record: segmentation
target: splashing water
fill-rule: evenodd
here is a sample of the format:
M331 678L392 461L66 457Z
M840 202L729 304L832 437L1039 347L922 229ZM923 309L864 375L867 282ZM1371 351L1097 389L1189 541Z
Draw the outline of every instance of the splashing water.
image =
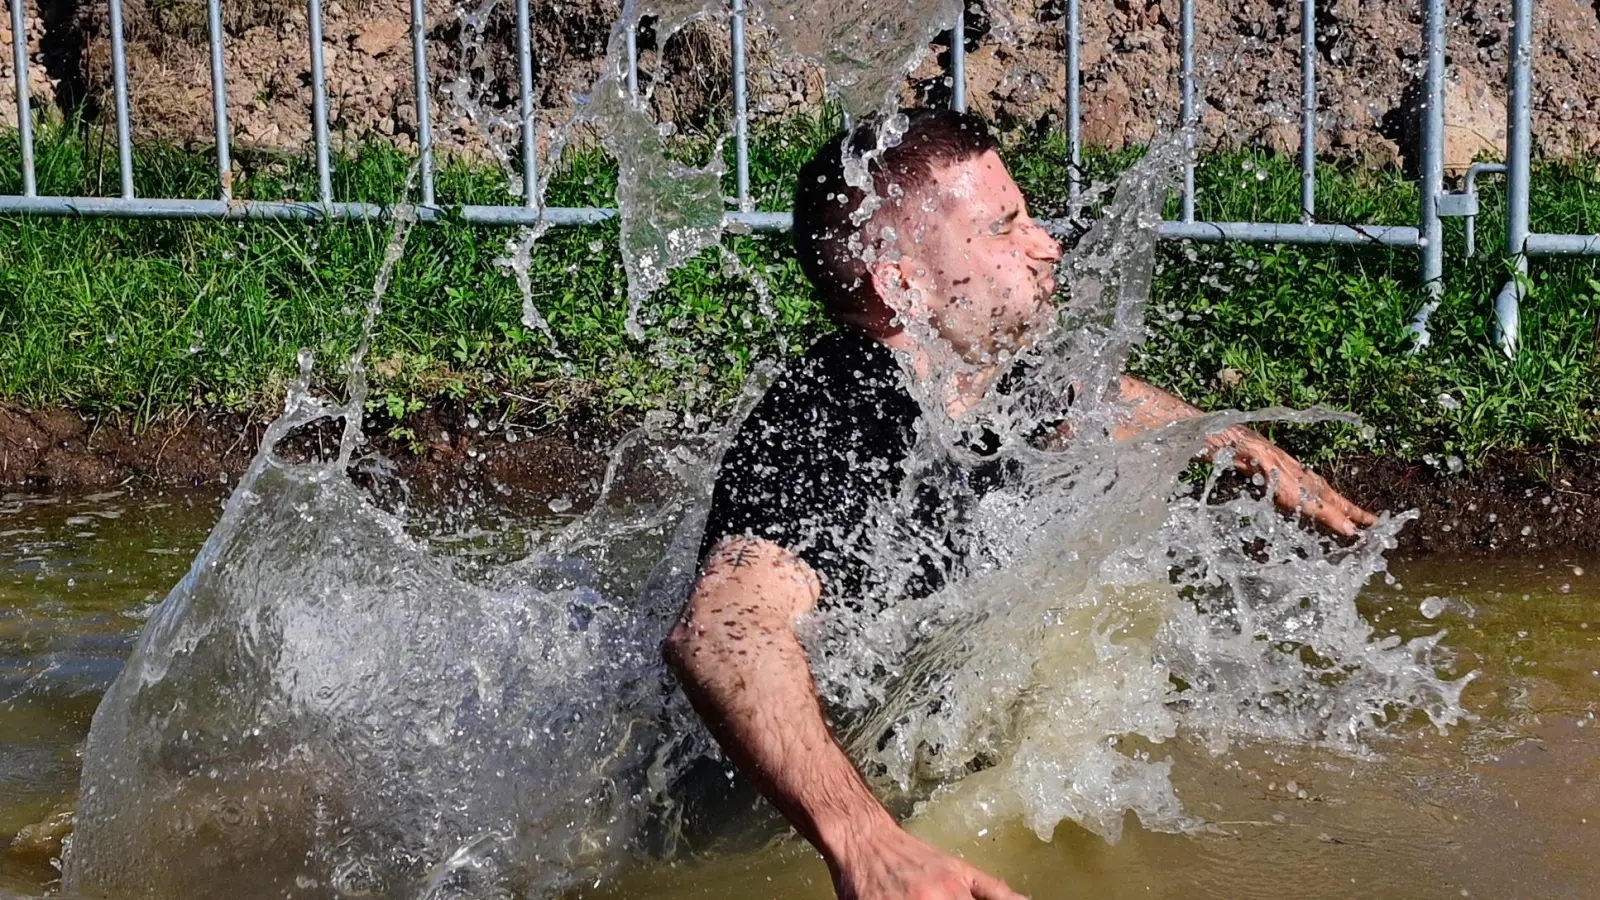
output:
M797 0L770 0L752 5L758 21L773 30L780 54L806 59L822 68L825 79L847 116L861 120L876 112L896 107L896 98L906 76L926 54L932 37L953 27L959 8L959 0L905 0L899 3L880 3L869 0L825 0L816 3Z
M683 775L717 754L665 672L657 649L686 597L725 430L655 418L616 447L596 507L525 560L466 577L408 533L406 520L378 509L345 473L357 450L365 386L358 352L343 405L312 396L309 360L193 567L154 613L129 663L97 711L84 757L82 801L66 861L65 888L90 895L197 896L225 882L237 896L539 897L598 880L628 862L669 852L689 822ZM1141 339L1160 207L1183 141L1168 141L1131 170L1067 265L1061 322L1028 352L1017 386L952 422L933 387L913 389L925 411L903 491L876 510L868 553L885 589L809 618L803 630L816 675L848 750L890 801L905 810L983 825L1021 819L1043 837L1070 819L1115 840L1130 809L1148 829L1183 830L1199 822L1175 794L1159 744L1190 732L1220 753L1239 738L1318 743L1359 754L1373 735L1418 711L1442 727L1458 720L1464 680L1441 680L1439 639L1376 639L1353 602L1408 517L1386 518L1352 546L1339 546L1282 520L1265 500L1180 491L1182 475L1209 433L1249 420L1327 418L1288 411L1212 414L1119 442L1108 431L1122 409L1113 388L1129 351ZM671 265L717 242L721 232L720 172L669 163L658 129L619 85L613 65L590 101L608 146L618 155L632 321ZM943 589L921 600L892 602L892 584L927 548L895 525L919 484L958 491L974 422L991 429L1015 478L966 504L958 538L969 549ZM887 11L871 54L839 44L837 65L859 59L858 79L839 77L842 94L866 111L888 97L876 78L909 65L896 49L927 38L942 19L920 7L916 16ZM282 448L297 430L343 420L338 459L295 463ZM667 33L714 4L630 4L624 18L651 15ZM401 214L368 313L369 331L412 218ZM1039 448L1029 437L1063 414L1074 438L1066 448ZM789 10L790 45L804 50L799 16Z
M620 241L628 285L629 305L624 327L635 340L643 340L646 333L638 318L646 300L665 284L671 271L707 249L718 245L722 237L724 204L721 184L724 173L720 141L705 167L688 166L669 157L662 130L646 108L646 91L631 97L627 84L627 58L623 45L628 27L646 16L655 17L658 44L664 47L669 36L695 20L724 12L723 4L714 0L657 0L653 2L629 1L611 35L607 71L594 87L578 120L598 126L605 147L619 163L617 198L620 221Z

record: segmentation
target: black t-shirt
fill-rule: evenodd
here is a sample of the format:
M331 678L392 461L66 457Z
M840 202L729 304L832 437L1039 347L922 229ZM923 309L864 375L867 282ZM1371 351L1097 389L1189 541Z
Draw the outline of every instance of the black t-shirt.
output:
M916 440L920 408L905 387L905 377L891 350L853 330L844 329L823 338L776 379L742 425L723 457L700 551L702 560L717 542L728 535L767 539L799 555L822 579L822 604L859 602L868 593L923 596L939 588L969 555L958 528L967 505L1004 478L999 466L981 466L971 473L940 466L937 478L921 478L908 498L896 500L907 475L906 462ZM992 454L992 434L979 441Z

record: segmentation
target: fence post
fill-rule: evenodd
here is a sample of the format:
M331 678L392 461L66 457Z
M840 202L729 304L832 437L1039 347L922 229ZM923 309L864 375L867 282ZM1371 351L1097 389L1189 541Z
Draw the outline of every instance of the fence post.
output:
M433 165L430 92L427 64L426 31L426 15L423 0L411 0L411 30L415 103L417 118L417 137L422 206L435 206L436 198Z
M1075 201L1080 194L1082 185L1081 158L1081 127L1080 90L1079 86L1081 65L1080 54L1079 0L1067 0L1065 39L1066 43L1066 105L1069 176L1069 198Z
M1418 348L1427 346L1430 341L1427 322L1438 306L1443 292L1443 230L1438 205L1443 189L1443 112L1445 51L1444 0L1425 0L1424 43L1426 70L1421 108L1421 152L1419 185L1420 205L1419 239L1421 260L1420 277L1427 298L1411 324Z
M965 69L965 36L966 4L965 0L960 0L951 33L950 55L951 107L955 112L965 112L967 108Z
M731 0L730 38L732 43L735 159L735 177L737 205L741 213L753 210L749 195L748 129L747 61L745 0Z
M323 22L321 0L308 0L308 11L313 107L312 114L319 204L327 211L332 203L331 174L323 41Z
M224 31L221 19L220 0L208 0L208 24L215 140L219 185L219 199L229 202L232 198L232 185L230 139L227 108L226 80L224 62Z
M22 176L23 196L31 198L37 195L28 75L27 37L24 6L25 0L11 0L10 8L13 37L13 56Z
M531 42L531 17L529 0L516 0L516 14L518 29L519 115L522 170L522 207L533 210L537 202L538 188L536 165L536 135L532 69L533 65ZM630 29L630 73L632 69L633 47ZM633 87L630 75L630 92Z
M1195 104L1194 53L1194 0L1182 0L1180 19L1180 114L1186 148L1181 203L1181 220L1185 223L1195 222L1195 128L1197 120Z
M127 69L121 0L111 0L109 5L115 113L118 141L118 152L121 187L121 196L125 199L134 198L129 101L127 82Z
M1531 124L1530 101L1531 88L1533 0L1513 0L1507 110L1507 199L1505 252L1512 261L1514 273L1495 298L1496 339L1502 351L1509 357L1514 357L1519 337L1520 303L1525 290L1524 278L1528 272L1527 243L1529 232L1529 215L1531 167Z
M1317 110L1315 26L1315 0L1302 0L1302 29L1301 54L1302 76L1301 157L1301 222L1307 224L1313 223L1315 216L1316 115Z

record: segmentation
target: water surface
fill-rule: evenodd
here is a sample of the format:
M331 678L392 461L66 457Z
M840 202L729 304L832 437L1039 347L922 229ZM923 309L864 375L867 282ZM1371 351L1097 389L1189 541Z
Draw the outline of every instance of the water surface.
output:
M1600 677L1600 559L1429 560L1394 562L1394 584L1375 582L1363 593L1363 610L1382 631L1408 638L1446 628L1456 673L1481 672L1465 696L1477 721L1443 735L1423 721L1406 723L1365 758L1295 746L1234 746L1217 755L1187 738L1141 749L1174 760L1173 781L1188 810L1206 823L1191 835L1156 834L1139 829L1131 816L1122 841L1113 845L1069 823L1047 844L1019 825L972 833L935 811L917 825L928 837L995 872L1034 897L1330 898L1589 897L1600 870L1600 727L1595 723ZM221 509L216 491L149 493L110 491L81 497L13 494L0 499L0 844L74 800L81 745L99 696L113 680L152 606L180 578ZM790 842L753 854L689 860L625 873L614 884L576 893L585 897L716 898L830 898L826 869L806 847ZM513 557L551 521L512 522L490 515L478 521L440 519L435 543L469 561ZM49 891L57 875L49 857L15 850L0 852L0 895L36 896Z

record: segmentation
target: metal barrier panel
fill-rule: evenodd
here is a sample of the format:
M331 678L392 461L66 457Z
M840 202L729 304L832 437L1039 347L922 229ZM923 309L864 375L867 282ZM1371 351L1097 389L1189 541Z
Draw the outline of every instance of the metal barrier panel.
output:
M26 68L25 0L11 0L24 193L0 197L0 212L26 215L206 219L343 220L384 218L392 213L383 206L335 201L332 189L321 0L307 0L314 150L318 189L315 201L233 201L220 0L207 0L218 173L217 200L134 197L126 62L121 33L121 0L109 0L121 197L37 197ZM1424 24L1421 38L1428 69L1420 112L1423 141L1420 221L1415 227L1317 223L1315 207L1317 104L1315 0L1301 0L1300 217L1293 223L1196 221L1195 159L1185 163L1179 222L1163 222L1159 235L1166 240L1412 248L1419 251L1421 280L1431 295L1413 325L1422 339L1442 283L1442 200L1443 155L1444 1L1423 0ZM422 0L411 0L412 84L417 112L421 204L417 220L426 223L452 219L485 225L576 227L611 219L613 208L539 208L536 160L537 112L534 102L529 1L515 0L522 177L521 204L441 208L436 199L425 14ZM790 227L788 213L753 211L749 195L746 0L729 0L733 84L736 204L726 221L741 230L782 231ZM1079 0L1066 0L1065 22L1067 85L1065 101L1070 196L1082 191ZM1187 129L1196 125L1194 0L1180 0L1180 117ZM958 17L950 39L951 104L959 109L966 105L964 10ZM1600 239L1573 240L1572 236L1524 235L1524 254L1600 251ZM629 95L638 96L636 22L625 30ZM1525 15L1532 0L1516 0Z
M1531 91L1533 59L1532 29L1534 0L1513 0L1512 49L1508 74L1507 109L1508 138L1507 165L1506 253L1513 261L1514 275L1495 297L1495 309L1498 341L1508 357L1515 354L1520 334L1520 303L1525 294L1529 258L1536 256L1600 256L1600 235L1531 233L1529 206L1531 175Z

